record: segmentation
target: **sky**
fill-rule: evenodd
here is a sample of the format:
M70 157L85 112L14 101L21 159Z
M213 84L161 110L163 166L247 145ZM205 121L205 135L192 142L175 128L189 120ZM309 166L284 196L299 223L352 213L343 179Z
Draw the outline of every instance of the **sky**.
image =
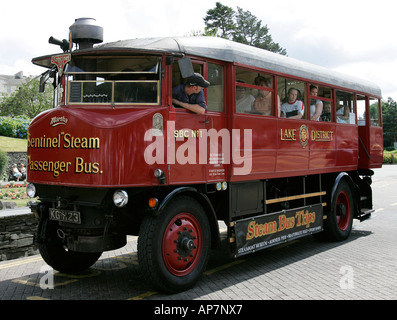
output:
M268 27L273 40L285 48L289 57L305 61L376 83L382 90L383 99L390 97L397 101L397 42L395 21L397 5L394 0L334 0L330 1L318 0L217 0L237 11L237 7L250 12ZM185 36L204 29L205 25L203 19L209 9L215 8L216 0L202 0L198 1L184 0L113 0L109 1L97 0L71 0L59 2L52 0L17 0L3 2L0 14L0 74L14 74L22 70L25 75L39 75L46 69L32 65L31 60L35 57L60 52L59 47L48 43L48 38L52 36L60 40L68 38L69 28L77 18L87 17L96 19L96 23L104 28L104 42L136 38L172 36Z

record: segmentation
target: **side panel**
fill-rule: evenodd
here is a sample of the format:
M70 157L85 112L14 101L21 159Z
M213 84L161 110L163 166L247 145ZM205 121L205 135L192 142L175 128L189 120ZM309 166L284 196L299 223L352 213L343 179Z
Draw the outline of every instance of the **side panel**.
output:
M381 168L383 163L383 131L381 127L372 127L360 126L359 129L360 138L359 161L359 169Z
M174 108L169 114L167 146L167 156L169 184L180 184L201 183L206 181L207 173L207 156L202 157L207 151L207 144L205 136L208 118L207 114L201 115L192 113L182 109L178 109Z
M311 234L323 231L323 209L321 204L312 206L299 208L256 217L239 220L234 222L236 238L236 252L235 256L237 257L289 241Z
M338 124L336 127L336 132L335 136L336 140L336 167L343 168L343 170L353 170L357 169L358 159L358 128L356 125L344 124Z
M233 153L250 156L252 160L252 170L245 176L233 175L236 164L232 162L231 181L237 181L283 177L353 170L357 170L358 154L358 128L354 125L341 125L335 123L285 119L279 118L236 114L233 120L233 128L240 129L241 133L245 129L252 129L252 149L247 148L241 138L240 145L232 145Z

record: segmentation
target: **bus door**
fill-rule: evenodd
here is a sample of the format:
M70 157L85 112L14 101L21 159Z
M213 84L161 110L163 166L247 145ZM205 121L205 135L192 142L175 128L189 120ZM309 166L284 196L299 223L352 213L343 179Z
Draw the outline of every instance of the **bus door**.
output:
M210 85L204 92L207 102L207 112L203 115L196 114L184 109L173 106L170 112L169 123L169 127L174 126L169 131L168 148L169 180L170 184L204 183L208 181L222 181L226 180L227 174L227 166L225 161L229 145L225 139L218 138L218 135L227 134L226 129L226 122L224 98L224 66L210 63L206 64L201 62L193 61L193 71L201 74L210 81ZM184 67L180 64L174 63L172 69L172 87L183 83L186 75L180 68Z
M377 168L382 166L383 158L383 136L381 124L381 107L380 100L376 98L368 97L357 95L357 111L359 135L359 157L358 168L361 169Z
M207 150L206 161L207 165L206 172L206 176L207 182L220 182L228 180L228 164L232 161L231 156L231 147L232 132L228 130L226 113L225 88L225 66L223 65L212 63L207 63L207 71L208 79L211 84L207 90L207 117L206 121L207 129L206 133L207 135Z

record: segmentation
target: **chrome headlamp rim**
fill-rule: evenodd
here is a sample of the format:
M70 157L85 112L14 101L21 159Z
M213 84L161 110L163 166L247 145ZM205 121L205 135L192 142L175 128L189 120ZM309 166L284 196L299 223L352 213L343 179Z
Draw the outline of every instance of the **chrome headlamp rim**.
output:
M125 190L117 189L113 194L113 202L116 207L120 208L125 206L128 202L128 194Z
M26 192L29 198L34 198L36 195L36 188L34 184L30 183L29 183L26 188Z

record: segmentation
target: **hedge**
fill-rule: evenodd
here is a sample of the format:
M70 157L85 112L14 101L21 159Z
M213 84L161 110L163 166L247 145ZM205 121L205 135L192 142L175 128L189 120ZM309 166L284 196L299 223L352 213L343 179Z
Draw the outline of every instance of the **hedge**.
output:
M21 116L16 118L4 117L0 117L0 135L9 137L25 139L27 138L28 127L30 123L30 119L26 117Z

